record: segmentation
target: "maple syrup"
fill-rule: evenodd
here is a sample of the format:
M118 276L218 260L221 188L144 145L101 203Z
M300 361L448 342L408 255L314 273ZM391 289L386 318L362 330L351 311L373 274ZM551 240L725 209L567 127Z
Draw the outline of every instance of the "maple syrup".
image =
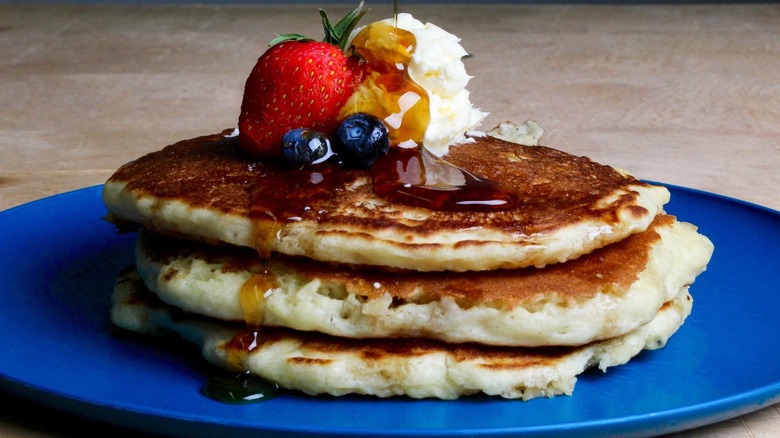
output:
M251 195L251 205L249 214L252 221L254 245L260 259L261 270L245 281L240 290L239 298L245 322L250 326L261 327L264 320L265 297L268 292L279 287L279 283L269 266L274 246L284 231L285 224L289 221L299 219L305 215L312 214L308 206L324 197L331 197L336 190L333 183L338 181L336 165L322 165L315 170L309 169L296 169L271 171L256 182Z
M427 92L408 75L408 67L416 46L415 36L410 32L400 28L389 22L375 22L360 31L353 40L351 50L362 58L365 71L365 79L342 111L370 113L383 120L388 127L392 147L388 155L379 159L371 169L375 193L392 202L441 210L467 210L480 211L512 208L517 203L517 196L491 181L476 176L428 153L422 146L424 136L430 122L430 104Z
M390 23L380 21L368 25L355 36L350 50L361 57L363 61L364 77L362 83L341 111L341 119L352 113L369 113L384 121L388 128L391 145L410 147L421 144L430 121L430 107L428 93L408 75L408 66L415 48L416 40L413 34Z
M218 401L231 404L244 404L260 402L269 400L279 395L279 387L276 385L256 375L246 372L247 373L235 374L220 373L208 379L202 388L203 394Z
M262 272L251 275L249 279L242 284L239 294L239 299L245 322L249 325L258 327L263 325L265 310L265 294L269 291L279 287L279 283L273 273L268 269L267 262L263 262Z
M278 395L279 387L271 382L249 372L237 374L220 373L208 379L202 388L204 394L219 401L234 404L244 404L268 400ZM247 355L262 344L262 332L258 329L248 328L237 333L225 346L226 359L231 368L243 368L242 361Z
M500 210L515 207L519 200L517 195L493 181L478 177L431 154L420 147L411 149L394 148L385 156L380 158L371 169L375 193L389 201L444 211L481 211Z
M249 215L255 225L254 234L258 251L261 258L268 258L274 241L284 234L285 224L305 217L315 217L319 214L310 207L337 196L338 190L354 177L354 170L345 169L332 162L328 162L300 169L288 169L274 168L259 176L251 190L251 206Z

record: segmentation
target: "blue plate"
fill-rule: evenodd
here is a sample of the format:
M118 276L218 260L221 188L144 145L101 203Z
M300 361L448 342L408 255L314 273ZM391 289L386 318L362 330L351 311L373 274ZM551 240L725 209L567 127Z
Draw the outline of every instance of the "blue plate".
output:
M686 188L670 187L672 198L667 210L684 221L695 223L715 244L716 250L708 269L691 288L695 301L693 313L664 349L643 353L626 365L605 372L593 371L580 376L573 395L525 402L478 396L456 401L385 399L351 396L339 398L286 394L262 403L230 406L200 395L200 387L214 370L204 363L198 352L185 348L179 350L114 330L108 318L109 298L117 272L132 262L133 235L118 235L101 218L106 212L97 186L44 199L0 212L0 388L59 409L116 425L157 433L192 436L286 434L441 436L445 435L624 436L670 433L731 418L780 401L780 331L777 326L780 304L777 273L780 266L780 212L739 201Z

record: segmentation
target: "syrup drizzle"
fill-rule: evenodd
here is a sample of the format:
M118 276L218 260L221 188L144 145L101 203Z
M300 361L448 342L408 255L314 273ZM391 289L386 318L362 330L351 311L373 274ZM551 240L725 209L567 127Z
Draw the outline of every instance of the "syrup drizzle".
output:
M256 183L251 195L250 219L252 220L254 245L260 259L260 271L255 273L242 285L239 298L245 321L248 325L258 327L263 325L264 319L266 295L281 285L270 268L270 262L275 246L285 233L285 227L288 222L318 215L308 207L319 200L332 197L339 182L339 168L331 163L322 163L315 168L295 169L278 169L262 177Z
M423 148L405 149L392 147L387 156L380 158L371 169L375 193L390 201L438 210L449 211L487 211L508 209L517 205L519 198L515 193L504 188L496 182L476 176L438 157L432 155Z
M364 78L362 84L349 100L341 112L341 118L353 113L363 112L372 114L385 122L388 127L390 144L411 147L422 144L430 119L430 107L428 93L408 75L408 66L415 48L416 40L412 33L387 22L376 22L369 25L357 34L353 40L350 50L363 59Z
M216 400L232 404L241 404L254 403L268 400L277 396L279 392L279 386L249 372L239 374L219 373L208 379L202 388L203 394ZM257 348L262 345L262 331L257 328L248 328L237 333L225 346L226 359L230 367L238 369L244 368L242 362L247 355Z
M345 111L370 113L384 120L389 130L392 147L388 156L380 158L371 169L375 193L390 201L440 210L457 211L481 211L511 208L518 202L518 197L495 182L479 177L427 152L421 145L430 122L430 102L427 92L411 78L408 72L409 63L417 45L413 33L397 27L397 11L394 11L393 23L379 22L370 24L353 39L351 50L362 57L367 74L360 89L356 92L345 107Z
M242 284L239 295L239 300L247 329L236 335L227 345L228 360L235 368L241 368L242 356L252 352L261 336L265 317L266 297L275 289L279 288L280 284L273 271L270 263L276 245L285 233L286 223L306 217L315 217L320 213L312 210L309 206L333 196L346 177L344 171L334 163L322 163L315 168L297 169L273 169L256 181L250 196L251 205L249 215L252 221L254 245L260 260L260 269L254 273Z
M274 274L268 268L267 263L263 263L262 272L251 275L249 279L242 284L239 294L239 300L246 325L258 327L263 325L265 313L265 293L279 287L279 283Z
M205 395L221 402L232 404L246 404L266 401L275 397L279 394L279 387L262 378L247 372L239 374L232 374L220 373L210 378L203 386L202 391Z

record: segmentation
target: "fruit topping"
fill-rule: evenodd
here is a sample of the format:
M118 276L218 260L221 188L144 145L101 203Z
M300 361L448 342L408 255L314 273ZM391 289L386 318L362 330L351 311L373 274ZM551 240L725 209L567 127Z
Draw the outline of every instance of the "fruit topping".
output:
M462 58L469 54L459 43L461 39L431 23L423 23L407 13L398 13L395 17L372 23L356 31L347 53L358 53L364 59L366 72L363 80L341 112L368 112L384 120L390 128L391 144L400 144L407 148L414 142L439 157L446 156L450 146L470 141L465 134L478 126L487 114L473 107L466 87L471 77L467 73Z
M406 13L397 14L397 4L393 18L372 23L358 30L354 26L365 14L362 2L334 26L324 11L319 10L326 36L320 43L299 34L282 35L271 41L270 48L259 58L246 83L239 122L238 142L247 152L261 159L283 159L292 167L305 172L291 171L278 190L312 193L316 185L316 196L329 196L321 182L341 173L335 164L356 169L370 169L375 193L389 201L442 210L493 210L513 207L519 202L516 195L497 184L444 161L450 146L472 141L465 135L488 115L472 106L466 86L470 79L461 60L467 53L457 37L430 23L422 23ZM253 200L253 217L273 220L273 224L256 233L269 242L278 232L277 215L267 205L267 192L262 199ZM327 163L318 169L303 169L308 165Z
M282 136L291 129L308 128L330 134L337 128L339 112L361 80L358 57L348 57L344 52L343 47L357 22L364 14L362 2L333 27L324 11L320 10L326 36L324 41L318 42L298 34L281 35L273 40L269 49L261 55L246 82L239 120L239 143L249 153L262 158L280 158L282 154Z
M326 134L309 128L296 128L285 133L282 139L282 153L285 159L291 164L295 166L303 166L311 164L317 164L325 161L333 155L330 144L330 140Z
M389 127L390 143L410 147L422 145L426 130L429 124L430 116L429 98L427 91L409 77L408 68L416 47L416 41L413 34L386 21L380 21L371 24L360 30L354 38L348 51L359 55L365 64L366 76L341 111L341 116L353 112L363 112L370 113L384 120Z
M359 168L368 168L380 157L386 155L390 148L390 144L387 126L375 116L363 113L358 113L349 116L341 123L332 139L334 151L339 154L341 161L347 166Z

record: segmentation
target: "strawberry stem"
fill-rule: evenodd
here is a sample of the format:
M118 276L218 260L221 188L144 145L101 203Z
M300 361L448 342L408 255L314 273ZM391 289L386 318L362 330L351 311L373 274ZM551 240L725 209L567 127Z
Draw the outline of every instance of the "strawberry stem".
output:
M350 35L358 23L367 12L362 10L364 2L361 0L358 5L343 18L334 26L332 26L326 12L322 9L319 9L326 37L324 41L337 46L343 50Z
M369 10L362 10L365 1L361 0L358 5L343 18L333 27L326 13L323 9L319 9L325 34L324 42L334 45L344 50L351 33L359 22ZM302 42L315 41L311 38L300 34L288 34L278 35L268 44L271 46L287 41L298 41Z
M282 34L284 35L279 35L270 41L269 47L273 46L282 42L289 41L298 41L302 42L311 41L315 41L311 38L300 34Z

